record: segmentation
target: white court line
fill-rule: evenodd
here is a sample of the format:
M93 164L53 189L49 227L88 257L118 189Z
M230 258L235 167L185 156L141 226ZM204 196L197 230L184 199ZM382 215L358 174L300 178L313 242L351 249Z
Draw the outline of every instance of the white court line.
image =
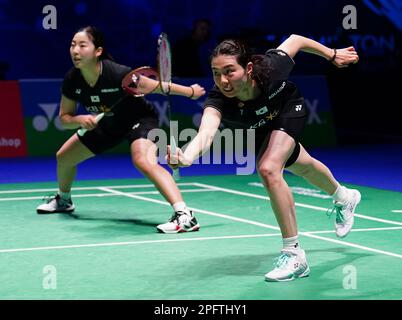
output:
M239 195L256 198L270 201L270 198L267 196L257 195L245 192L243 192L231 189L223 188L206 184L198 183L193 183L195 187L196 186L207 188L208 188L234 194ZM355 217L357 217L368 220L390 224L402 226L402 222L400 222L388 220L372 217L360 214L355 213ZM319 207L296 202L295 201L295 205L301 207L307 208L320 211L328 211L328 208Z
M190 241L193 239L171 239L167 240L157 240L133 242L126 243L98 244L63 246L32 248L10 249L6 249L0 250L0 253L5 252L30 251L37 250L42 250L59 249L81 247L90 247L125 244L133 244L157 242L184 241ZM397 254L364 246L358 245L340 240L332 239L318 236L314 233L333 233L333 231L316 231L314 232L298 232L302 235L313 238L357 248L364 250L382 254L399 258L402 258L402 255ZM198 212L227 219L241 222L279 231L278 227L241 218L238 218L210 211L194 208L188 208ZM111 189L107 187L98 187L98 189L118 195L160 204L170 206L169 203L155 199L149 198L134 194L126 193ZM221 191L226 190L232 193L240 194L248 196L257 196L258 198L262 197L233 190L195 183L191 183L190 185L196 185L221 190ZM225 237L211 237L210 239L227 238ZM264 236L262 235L253 235L249 237ZM248 237L246 236L228 236L231 237ZM195 240L204 238L192 238ZM278 234L270 234L273 235L280 235ZM268 197L263 197L265 199Z
M392 212L397 213L402 213L402 210L392 210Z
M45 198L42 196L33 196L31 197L18 197L4 198L0 198L0 202L3 201L10 201L31 200L41 200ZM74 198L97 197L105 197L118 196L120 195L112 194L109 192L106 193L86 194L82 194L74 195ZM182 193L209 192L213 192L216 190L211 190L203 188L204 189L193 189L181 190ZM160 192L158 191L141 191L139 192L129 192L126 194L140 194L138 195L145 194L143 195L150 194L160 194Z
M0 249L0 253L25 252L33 251L56 250L78 248L95 247L118 246L132 245L143 244L164 243L175 242L198 241L214 240L233 239L238 239L255 238L277 236L281 236L281 233L272 233L270 234L259 234L247 235L227 236L188 238L167 239L161 240L147 240L141 241L123 242L101 243L94 244L74 245L55 246L39 247L24 248L6 249ZM402 227L390 227L388 228L357 229L352 232L367 231L372 231L378 229L385 230L402 229ZM331 234L335 232L334 230L326 230L322 231L318 231L306 232L310 235L317 234Z
M20 248L12 249L1 249L0 253L21 252L32 251L55 250L75 248L95 247L118 246L131 245L142 244L165 243L175 242L194 241L216 240L229 239L256 238L261 237L280 236L280 233L273 233L271 234L243 235L231 236L211 237L189 238L166 239L162 240L149 240L139 241L125 242L103 243L78 245L51 246L45 247Z
M85 190L95 190L101 187L116 188L122 189L133 188L155 188L155 184L142 184L138 185L124 185L106 186L102 186L82 187L78 187L72 188L72 191ZM56 192L59 190L56 188L48 188L46 189L28 189L20 190L22 189L12 190L0 191L0 194L19 193L25 193L46 192ZM194 186L193 183L179 183L176 185L181 186Z
M309 237L339 244L342 244L346 246L357 248L362 250L369 251L395 257L402 259L402 255L391 252L376 249L347 242L345 241L328 238L323 237L315 235L310 232L299 232L299 234ZM254 221L246 219L234 217L210 211L199 209L192 207L188 208L197 212L232 220L254 225L260 226L266 228L275 230L279 230L279 227L261 223ZM125 196L150 202L157 203L164 205L171 206L168 202L136 195L127 195ZM122 192L106 188L101 188L101 190L124 195L124 193Z
M385 227L381 228L368 228L352 229L351 233L352 232L362 232L374 231L378 231L397 230L401 230L402 228L402 227ZM311 232L305 231L306 233L313 234L335 233L335 230L331 231L315 231Z

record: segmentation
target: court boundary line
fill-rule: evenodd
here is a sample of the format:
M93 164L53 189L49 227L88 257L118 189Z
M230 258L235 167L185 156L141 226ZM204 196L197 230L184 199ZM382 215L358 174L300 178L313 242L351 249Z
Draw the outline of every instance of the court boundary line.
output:
M95 190L102 187L115 188L121 189L136 188L151 188L149 187L155 188L155 184L137 184L135 185L124 185L102 186L80 187L75 187L71 189L72 191L89 190ZM42 188L40 189L24 189L4 190L0 190L0 194L17 193L25 193L46 192L56 192L59 190L56 188ZM178 186L194 186L194 184L189 182L190 183L186 183L182 182L184 183L177 183Z
M229 236L225 236L188 238L165 239L153 240L132 241L124 242L98 243L93 244L71 245L54 246L36 247L26 248L4 249L0 249L0 253L24 252L29 251L59 250L60 249L84 248L91 247L121 246L128 245L146 244L163 243L177 242L194 241L217 240L233 239L250 238L267 237L276 236L280 236L280 233L273 233L271 234L243 235Z
M309 237L325 241L339 244L364 250L399 258L402 258L402 255L391 252L368 247L355 244L341 240L334 239L318 236L314 234L314 230L310 232L299 232L299 234ZM198 212L213 216L219 217L262 227L275 230L279 230L279 227L274 226L247 219L239 218L206 210L188 207ZM132 194L112 189L108 187L95 187L97 189L114 194L154 203L170 206L168 202L141 196L136 194ZM190 185L202 187L209 189L213 189L216 191L221 191L246 196L267 200L269 200L269 198L265 196L256 195L231 189L218 187L210 185L195 182L186 184L186 185ZM316 210L322 211L326 209L319 207L306 205L317 209ZM10 252L6 250L23 250L21 249L2 249L0 252ZM399 224L396 222L390 221L384 220L391 224ZM97 246L95 245L80 245L83 246ZM174 239L165 239L169 241ZM305 206L302 203L301 206ZM184 240L183 238L178 240ZM93 189L94 187L89 187Z
M256 198L270 201L270 198L267 196L257 195L232 189L224 188L210 185L196 182L194 182L195 187L196 186L214 189L217 190L224 192L231 193L244 196ZM391 220L382 219L364 215L362 214L355 213L355 217L357 217L368 220L390 224L402 226L402 222L399 222ZM328 211L328 208L325 208L306 204L298 202L295 202L295 206L311 209L319 211Z
M24 252L33 251L55 250L66 249L82 248L95 247L117 246L134 245L143 244L166 243L175 242L198 241L218 240L235 239L248 239L266 237L277 236L281 236L281 233L273 233L267 234L262 234L243 235L221 236L202 237L190 238L184 238L168 239L152 240L132 241L122 242L100 243L91 244L71 245L48 246L40 247L22 248L6 249L0 249L0 253ZM355 229L354 232L358 232L377 231L377 229L386 230L391 230L402 229L402 227L390 227L386 228ZM333 230L323 230L317 231L305 232L311 234L331 234L336 232Z
M103 197L120 196L122 195L116 195L109 192L107 193L96 193L82 194L78 194L74 195L74 198L98 197ZM45 198L42 196L33 196L31 197L22 197L4 198L0 198L0 202L3 201L10 201L31 200L42 200ZM208 192L217 192L217 190L211 190L204 188L200 189L185 189L180 191L183 193L187 193ZM132 194L136 195L136 194L140 195L145 194L145 195L150 194L160 194L160 192L158 191L140 191L138 192L127 192L127 194Z
M402 259L402 254L398 254L391 252L377 249L355 244L341 240L327 238L315 235L308 232L299 232L298 234L313 238L335 243L364 250L382 254ZM249 224L260 226L266 228L275 230L279 230L279 227L261 223L254 221L246 219L234 217L210 211L199 209L193 207L189 207L189 209L202 213L209 215L216 216L232 220L243 222ZM128 197L138 199L170 206L168 202L150 198L147 198L142 196L126 195L122 192L106 188L101 189L105 191L109 191L113 193L119 193Z

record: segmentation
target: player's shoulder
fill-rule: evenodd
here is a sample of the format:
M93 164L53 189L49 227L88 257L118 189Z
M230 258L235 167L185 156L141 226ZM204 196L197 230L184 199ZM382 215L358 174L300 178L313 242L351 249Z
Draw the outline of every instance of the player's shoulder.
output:
M265 53L264 60L269 62L274 61L285 61L290 63L293 64L295 63L293 59L283 50L279 49L268 49Z
M215 84L210 91L208 93L208 97L211 97L218 98L218 97L223 99L224 98L226 97L223 94Z
M103 67L106 72L110 72L112 74L125 74L131 71L131 68L125 65L121 64L118 63L109 59L105 59L103 60L102 61Z
M81 74L80 75L80 70L74 67L73 67L67 71L64 77L64 81L75 81L79 78Z

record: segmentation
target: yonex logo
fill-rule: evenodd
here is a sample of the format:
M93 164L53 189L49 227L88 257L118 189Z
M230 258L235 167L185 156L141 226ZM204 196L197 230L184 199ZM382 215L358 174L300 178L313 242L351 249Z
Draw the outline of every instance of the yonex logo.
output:
M75 93L79 95L80 93L81 95L81 89L77 89L76 88Z
M132 128L133 129L135 129L139 127L140 123L135 124Z
M33 126L36 130L41 132L46 131L48 127L50 122L54 120L54 124L57 129L61 131L65 130L61 124L59 116L55 115L58 107L58 103L39 103L39 108L43 110L46 115L47 116L39 115L35 116L33 119Z
M297 105L296 107L295 105L295 110L298 111L300 111L302 109L302 105Z

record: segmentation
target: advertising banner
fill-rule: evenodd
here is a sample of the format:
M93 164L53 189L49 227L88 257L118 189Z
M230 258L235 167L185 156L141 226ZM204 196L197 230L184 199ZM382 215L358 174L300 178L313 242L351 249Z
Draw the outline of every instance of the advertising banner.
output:
M0 157L10 157L27 156L27 147L24 128L22 110L20 93L18 81L0 81Z
M24 123L27 139L28 155L54 155L61 146L74 132L73 130L63 130L58 116L61 93L61 79L33 79L33 80L20 80L21 97L23 108ZM306 146L326 146L335 145L336 141L332 114L328 94L326 79L322 76L296 76L289 79L297 84L305 98L306 106L310 112L301 142ZM172 108L172 120L177 121L179 134L185 129L198 129L202 113L202 106L206 97L194 100L179 96L171 96ZM146 97L154 106L159 115L159 126L164 129L168 129L168 106L166 96L151 94ZM183 85L200 84L208 91L214 86L211 78L200 78L198 79L176 79L175 81ZM129 149L127 143L123 142L108 153L128 153ZM183 132L183 140L179 139L178 144L181 146L188 142ZM80 112L85 112L82 107Z

